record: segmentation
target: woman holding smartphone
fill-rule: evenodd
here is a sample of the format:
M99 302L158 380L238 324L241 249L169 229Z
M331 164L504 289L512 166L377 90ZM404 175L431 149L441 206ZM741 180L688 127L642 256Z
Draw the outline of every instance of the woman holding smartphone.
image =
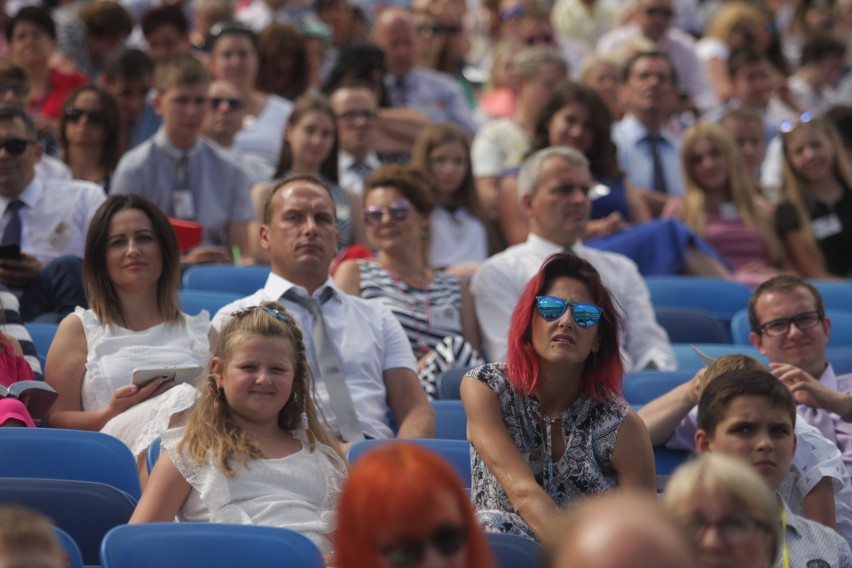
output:
M163 213L146 199L133 195L112 195L99 208L92 220L86 241L83 280L90 309L78 308L61 322L47 357L45 378L60 394L48 415L48 426L103 431L123 440L140 460L153 439L175 422L181 413L191 407L197 397L197 390L190 384L175 385L174 381L152 380L142 386L132 383L133 369L140 368L205 366L209 355L209 314L205 311L193 317L180 312L177 292L179 285L179 251L175 235Z

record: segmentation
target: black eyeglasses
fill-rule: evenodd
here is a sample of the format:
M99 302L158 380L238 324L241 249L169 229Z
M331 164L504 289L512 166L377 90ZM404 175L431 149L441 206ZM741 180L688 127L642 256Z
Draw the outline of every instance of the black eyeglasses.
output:
M762 324L758 329L758 333L771 337L777 337L787 335L789 332L791 324L795 324L799 330L804 330L816 327L823 319L823 315L816 311L810 311L801 313L791 318L781 318Z
M23 84L5 83L0 83L0 96L5 96L8 92L12 92L15 96L20 97L26 96L29 92L29 87Z
M597 324L604 310L593 304L569 302L560 298L548 296L536 296L536 303L537 311L540 317L547 321L554 321L558 319L571 307L572 318L579 327L584 328L590 328Z
M427 539L423 540L413 539L403 540L393 545L385 547L382 552L388 563L397 568L407 568L419 565L423 559L427 546L431 546L443 556L448 557L457 553L465 545L467 538L467 529L462 526L442 525Z
M377 115L374 111L365 109L361 110L350 110L337 114L337 120L351 122L360 119L367 121L371 121L376 119Z
M64 114L66 119L71 122L78 122L85 116L89 124L96 125L103 125L107 122L106 115L103 111L94 110L92 111L71 107L66 109Z
M216 109L220 108L223 103L227 103L228 109L233 111L234 110L240 110L243 106L243 102L239 99L220 97L212 97L208 100L210 100L211 108Z
M668 18L673 17L674 13L673 9L660 7L649 7L644 10L645 14L649 16L662 16Z
M4 150L11 156L17 156L23 154L29 145L35 143L35 141L31 140L13 138L2 141L0 141L0 149Z
M371 227L379 225L384 218L387 212L393 221L402 221L408 218L411 206L408 200L403 199L392 203L387 207L382 208L374 206L366 207L363 212L363 218L366 226Z
M529 46L550 45L554 43L554 36L551 34L543 34L541 35L531 36L524 39L525 44Z

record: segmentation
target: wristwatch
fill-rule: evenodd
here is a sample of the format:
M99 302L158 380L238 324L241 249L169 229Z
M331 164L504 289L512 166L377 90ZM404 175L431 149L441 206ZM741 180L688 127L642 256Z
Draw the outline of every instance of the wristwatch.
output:
M843 421L848 423L852 423L852 404L850 404L849 409L843 414L839 416ZM852 392L846 394L852 403Z

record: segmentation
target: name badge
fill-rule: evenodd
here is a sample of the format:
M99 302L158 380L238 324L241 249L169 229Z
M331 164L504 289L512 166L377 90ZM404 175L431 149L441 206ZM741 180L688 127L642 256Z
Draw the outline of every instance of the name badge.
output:
M730 221L731 220L736 220L740 218L740 216L736 207L733 203L724 203L719 206L719 212L721 219Z
M826 216L815 219L812 222L812 227L815 237L821 240L832 236L841 233L843 228L838 216L833 213Z
M431 307L431 325L436 328L443 329L461 329L461 320L459 310L451 304L440 304Z
M72 238L76 235L77 231L73 226L63 221L57 225L49 235L47 240L51 248L58 251L62 251L66 249Z
M173 212L175 217L190 220L195 220L195 212L194 199L191 190L183 189L181 190L174 190L172 195L173 205Z

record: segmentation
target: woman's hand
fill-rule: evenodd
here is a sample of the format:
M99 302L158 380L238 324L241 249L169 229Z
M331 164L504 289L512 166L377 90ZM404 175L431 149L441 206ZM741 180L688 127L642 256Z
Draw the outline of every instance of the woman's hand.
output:
M131 384L117 389L113 394L107 408L110 416L114 417L122 413L128 409L148 399L159 395L175 386L175 380L166 380L156 379L141 387L135 384Z
M591 220L587 223L585 237L589 238L605 236L623 230L629 226L629 224L618 211L614 211L607 216L601 219Z

